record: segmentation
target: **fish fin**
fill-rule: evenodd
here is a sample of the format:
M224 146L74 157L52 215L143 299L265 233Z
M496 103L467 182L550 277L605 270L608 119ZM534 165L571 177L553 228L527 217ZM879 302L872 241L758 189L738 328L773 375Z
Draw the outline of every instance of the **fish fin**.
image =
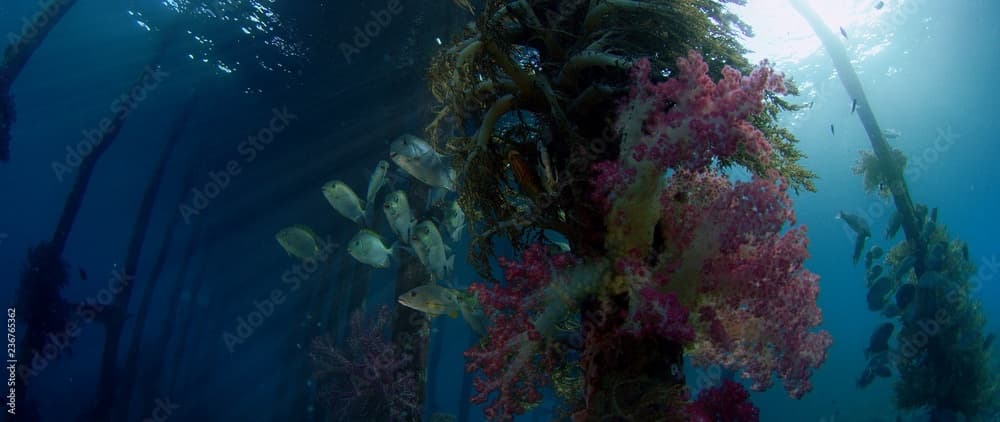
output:
M486 335L486 327L487 323L485 315L481 312L477 312L473 311L473 308L460 306L460 310L463 318L471 329L480 336Z
M459 312L455 310L453 310L448 313L448 315L452 318L457 318L459 314Z
M452 231L451 236L453 242L458 242L461 238L462 234L462 230L466 227L464 223L457 227Z
M446 261L445 265L446 269L450 274L453 270L454 266L454 259L455 255L453 253Z
M390 258L398 262L401 256L400 253L405 252L411 256L416 255L411 247L401 243L398 240L393 242L389 248L390 254Z
M853 263L857 263L860 258L863 249L867 238L867 236L861 235L859 234L856 239L853 256Z

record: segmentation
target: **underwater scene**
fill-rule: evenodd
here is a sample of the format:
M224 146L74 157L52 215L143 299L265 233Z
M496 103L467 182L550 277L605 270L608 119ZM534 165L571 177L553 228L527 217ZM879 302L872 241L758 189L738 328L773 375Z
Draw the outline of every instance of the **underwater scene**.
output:
M7 305L4 421L346 421L797 422L1000 421L1000 241L999 155L1000 3L983 0L327 0L2 0L0 15L0 297Z

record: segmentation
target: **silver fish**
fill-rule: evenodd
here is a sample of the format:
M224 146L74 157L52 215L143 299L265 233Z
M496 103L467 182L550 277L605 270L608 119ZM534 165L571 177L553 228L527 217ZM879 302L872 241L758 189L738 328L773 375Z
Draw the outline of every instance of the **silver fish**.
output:
M437 316L446 314L452 317L457 317L460 312L459 294L456 290L444 287L434 284L428 284L419 286L401 295L397 299L398 303L405 306L432 316Z
M425 141L413 135L404 134L390 144L390 159L401 168L415 178L429 186L442 188L453 191L455 190L455 172L445 162L444 158L438 153Z
M462 232L465 226L465 214L457 202L457 201L451 203L451 205L444 210L443 223L445 229L450 235L452 241L456 242L461 238Z
M393 254L393 247L386 247L380 236L376 233L366 229L361 229L350 241L347 248L350 255L360 262L378 268L387 268L390 264L390 259Z
M834 218L844 221L856 234L855 246L852 258L855 263L860 259L864 246L866 240L871 234L869 226L866 220L862 217L840 211Z
M367 205L373 203L378 192L386 182L386 178L389 167L389 163L383 160L380 160L371 175L367 190L366 201Z
M363 224L365 215L364 208L360 199L354 191L344 183L338 180L333 180L323 185L322 192L324 196L333 208L342 215L358 224Z
M463 318L474 332L481 335L485 335L487 329L488 319L483 312L481 307L474 296L470 294L464 294L464 297L460 297L459 308Z
M290 255L303 259L313 258L319 250L316 234L308 227L300 225L295 225L280 230L275 236L277 241L286 252Z
M893 139L897 138L901 136L901 132L895 129L888 128L883 130L883 135L888 139Z
M383 206L385 214L391 228L398 238L403 243L409 243L412 235L412 229L416 222L414 218L405 192L401 190L398 190L386 195Z
M454 255L448 256L449 248L444 245L439 231L432 221L422 221L413 228L413 233L411 237L411 245L418 257L424 265L431 273L435 280L441 280L446 279L452 270L454 261Z

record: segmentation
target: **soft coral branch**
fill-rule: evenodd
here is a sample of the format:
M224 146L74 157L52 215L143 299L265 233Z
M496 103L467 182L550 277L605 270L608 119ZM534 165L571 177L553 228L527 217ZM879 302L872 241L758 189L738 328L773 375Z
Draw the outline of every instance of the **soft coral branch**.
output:
M621 115L627 119L619 122L620 127L642 122L645 126L642 131L631 129L632 134L644 133L642 141L635 139L626 143L625 153L634 155L635 160L651 160L660 169L701 169L709 165L713 160L730 158L742 151L761 163L766 163L769 159L771 148L764 135L746 119L763 111L763 99L767 91L784 93L783 75L776 74L765 60L747 77L727 65L723 70L723 78L716 84L708 75L708 66L697 52L692 50L686 58L679 58L677 62L677 74L663 83L650 82L651 65L649 60L640 60L633 69L632 76L634 84L630 93L630 100Z
M312 345L311 357L316 368L315 376L320 384L322 400L336 411L339 420L349 420L360 415L394 421L413 420L414 416L419 417L421 410L416 393L418 380L415 373L406 369L412 357L399 351L383 334L390 320L389 308L384 305L372 320L366 322L364 314L358 311L351 315L350 332L345 341L347 347L338 347L333 336L322 336L315 339Z

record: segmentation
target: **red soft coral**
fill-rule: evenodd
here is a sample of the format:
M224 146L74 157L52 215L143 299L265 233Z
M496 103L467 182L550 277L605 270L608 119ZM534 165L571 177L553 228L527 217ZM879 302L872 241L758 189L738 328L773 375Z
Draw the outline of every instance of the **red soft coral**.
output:
M721 385L702 391L696 400L686 408L690 422L754 422L759 421L759 411L749 400L749 395L742 385L730 380L724 380Z
M623 328L624 333L638 337L657 336L681 343L687 343L694 339L694 331L688 323L689 315L688 309L681 305L674 293L665 293L653 287L645 287L639 291L634 301L633 310Z
M474 381L476 393L470 400L474 403L486 403L495 391L496 395L483 411L488 420L510 421L514 415L524 413L528 405L537 403L543 399L539 389L549 383L549 376L559 363L557 357L545 342L531 319L541 314L546 306L544 288L554 282L552 273L571 264L573 258L568 254L549 255L545 246L534 243L522 252L520 261L499 258L500 265L504 272L505 284L489 286L473 284L469 289L476 296L485 314L491 322L483 342L465 352L467 372L481 370L483 374Z

